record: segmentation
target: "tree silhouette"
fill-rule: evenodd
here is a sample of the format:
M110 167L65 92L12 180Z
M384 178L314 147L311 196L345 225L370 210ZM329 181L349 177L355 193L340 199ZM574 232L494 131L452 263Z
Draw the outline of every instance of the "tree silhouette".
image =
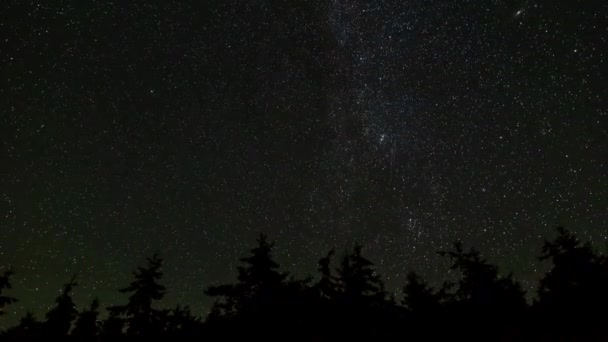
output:
M606 257L596 254L593 250L591 243L582 244L576 236L562 227L558 227L558 237L553 241L545 241L540 260L551 260L553 267L540 282L539 295L539 302L556 309L560 306L599 306L606 303L607 276Z
M90 305L90 307L84 311L80 313L77 319L73 330L71 335L77 338L82 341L95 341L98 334L99 327L98 325L99 305L99 301L96 297Z
M156 252L152 257L147 258L147 267L139 267L133 273L135 280L127 287L118 291L131 294L126 305L120 306L113 306L108 309L118 315L122 315L126 318L127 328L127 334L133 336L142 336L155 335L164 328L159 325L162 312L153 308L153 302L162 299L165 293L166 288L158 283L163 274L161 271L163 260Z
M454 243L454 250L446 252L439 252L440 255L448 256L453 263L451 269L460 271L462 278L458 281L456 291L450 295L451 300L449 304L456 322L461 326L469 327L471 332L475 332L471 338L478 339L492 339L502 335L509 335L515 333L512 328L504 325L523 319L527 306L525 299L525 293L518 282L513 280L511 275L504 277L499 275L499 268L495 265L489 264L486 260L481 258L479 252L472 248L468 252L464 251L461 243ZM463 317L467 321L462 321Z
M45 334L54 338L59 338L67 336L70 330L73 320L77 317L78 313L76 306L72 299L72 291L74 287L79 286L76 282L76 276L73 276L71 280L65 285L61 294L56 300L56 306L45 315L47 319L44 325Z
M373 263L362 255L362 245L355 245L352 253L344 255L337 270L336 282L337 286L336 303L339 307L336 323L344 335L335 338L380 338L384 325L389 322L384 315L390 303L385 300L387 296L380 275L376 273Z
M352 254L348 254L343 257L340 266L337 270L338 275L337 280L337 285L341 295L345 300L355 302L366 301L368 302L382 300L386 299L386 293L384 290L384 285L379 274L377 274L374 268L374 264L369 260L362 256L362 245L356 245Z
M328 253L327 255L319 260L317 270L321 275L320 279L315 286L317 290L320 297L326 299L330 299L334 298L337 290L336 287L337 287L336 282L332 274L331 269L331 260L336 250L332 249Z
M406 284L403 288L403 292L404 296L402 302L407 311L408 322L410 326L410 335L420 339L442 340L447 338L442 329L433 329L433 327L445 325L445 318L444 305L446 286L439 291L436 291L415 272L409 272L406 278Z
M6 296L2 294L5 289L11 289L12 287L10 281L11 276L15 273L10 269L3 273L0 277L0 316L4 315L4 307L10 304L17 302L16 298L10 296Z
M19 323L17 326L13 327L0 336L2 339L2 341L33 341L38 339L43 336L42 323L38 321L32 313L28 311L25 316L21 318Z
M608 315L606 311L608 304L608 260L605 256L597 254L589 242L582 244L576 236L562 227L557 227L558 236L552 241L545 241L540 260L551 260L553 268L541 279L538 294L538 300L535 304L538 316L543 318L545 327L551 326L558 337L569 336L573 338L581 336L581 332L586 332L584 338L589 339L603 339L608 338L608 334L604 333L602 327L608 324Z
M260 292L280 286L287 277L287 273L278 272L279 266L274 260L272 254L272 250L274 247L274 243L269 243L265 234L260 234L258 241L258 246L251 250L251 256L240 259L246 265L238 267L238 280L248 292L247 296L253 296L256 292Z
M461 243L456 243L451 251L438 252L451 260L450 269L460 272L460 278L454 282L445 281L437 290L415 273L408 273L400 305L385 291L383 282L372 262L362 255L362 247L358 245L343 257L337 268L332 268L333 249L317 262L318 279L315 283L309 278L297 280L282 271L273 257L274 245L262 234L248 256L241 258L236 283L208 287L206 293L217 300L205 322L194 316L188 306L178 306L171 310L157 308L155 303L163 297L166 290L159 282L162 278L162 259L156 254L147 260L147 265L136 269L133 282L121 291L130 295L126 305L108 307L109 317L99 324L99 302L95 300L79 314L72 299L72 290L78 285L74 277L64 286L55 306L47 313L45 322L39 323L30 312L17 325L0 334L0 341L41 340L45 338L56 340L100 341L137 340L263 340L267 341L386 340L427 340L510 341L514 340L605 341L608 337L605 327L608 323L608 258L594 251L590 243L582 243L574 234L558 227L558 237L543 244L540 260L551 261L552 267L540 281L537 299L529 309L520 285L509 275L501 275L499 268L481 257L477 249L464 250ZM10 271L0 276L0 291L10 288ZM15 301L11 299L0 294L4 306ZM76 317L70 337L70 329Z
M251 250L251 255L240 259L244 265L238 267L238 283L223 285L209 287L206 291L207 295L213 297L222 297L223 299L216 302L215 309L220 315L231 316L237 313L244 314L249 311L256 311L261 309L265 305L269 305L273 298L273 291L279 290L284 284L287 274L278 271L279 265L273 260L272 251L274 244L267 241L267 237L262 233L258 239L258 245Z
M182 307L179 305L171 311L167 317L166 329L165 333L168 338L182 340L185 338L191 338L199 334L202 328L200 320L194 316L188 306Z
M440 305L441 295L437 293L421 278L414 272L410 272L407 276L407 282L403 289L404 297L402 302L405 307L413 313L417 315L424 315L426 316L439 310Z
M291 292L300 286L294 281L286 281L288 274L279 271L279 264L274 261L272 254L274 244L269 242L264 234L260 234L257 240L258 244L255 248L251 249L251 255L240 259L243 265L238 267L238 284L227 284L209 287L205 293L209 296L218 298L207 321L216 322L219 326L223 324L238 325L250 336L262 336L268 333L272 326L276 333L277 327L287 328L288 324L287 319L292 314L288 312L291 301L294 297Z
M111 310L107 310L109 311L109 315L107 319L103 321L100 332L100 339L103 341L114 341L119 340L123 337L124 323L124 319L120 318L118 312Z

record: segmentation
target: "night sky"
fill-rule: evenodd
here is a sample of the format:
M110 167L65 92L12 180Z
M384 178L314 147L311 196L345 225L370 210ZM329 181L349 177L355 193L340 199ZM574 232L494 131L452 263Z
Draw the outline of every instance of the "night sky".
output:
M234 280L239 257L246 255L261 231L277 242L276 257L283 267L301 277L315 271L316 261L334 246L339 252L359 241L365 245L364 253L374 261L391 291L401 288L408 270L416 270L432 281L443 279L447 264L435 252L449 247L456 239L475 247L532 291L545 266L536 261L544 237L552 237L555 225L564 225L602 249L608 239L608 3L604 0L407 0L352 0L62 1L7 0L0 7L0 265L15 268L12 294L20 299L3 321L14 321L29 308L42 318L65 282L78 272L80 284L74 295L81 308L97 295L105 306L127 300L117 289L129 283L132 270L157 249L165 259L166 305L190 304L199 315L209 310L210 300L203 295L204 287Z

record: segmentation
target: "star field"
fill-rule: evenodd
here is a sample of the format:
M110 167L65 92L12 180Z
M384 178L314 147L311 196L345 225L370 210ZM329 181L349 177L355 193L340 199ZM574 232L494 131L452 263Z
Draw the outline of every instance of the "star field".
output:
M166 259L167 304L190 303L198 314L206 312L211 304L202 292L206 286L233 280L238 259L254 244L257 233L264 232L277 242L277 257L283 267L300 276L314 272L316 261L334 246L339 251L361 241L393 291L404 285L406 271L415 270L432 280L446 273L446 263L434 253L460 239L514 274L531 292L544 265L536 261L543 238L552 236L554 225L561 224L601 247L608 238L608 123L607 88L608 4L604 1L498 1L372 0L272 1L142 2L57 2L11 1L2 4L0 55L0 266L16 268L12 321L31 308L40 318L71 274L78 273L81 285L74 294L81 307L97 295L104 306L125 300L116 289L128 284L132 270L157 249Z

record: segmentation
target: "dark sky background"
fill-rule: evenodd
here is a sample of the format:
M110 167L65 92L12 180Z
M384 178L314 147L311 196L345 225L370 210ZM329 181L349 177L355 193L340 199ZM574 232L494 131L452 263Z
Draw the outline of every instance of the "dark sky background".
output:
M97 295L105 306L126 300L115 290L129 283L132 270L157 249L166 259L167 305L190 303L198 314L210 308L202 290L209 285L234 280L238 258L245 255L260 231L277 241L277 257L284 268L302 276L314 272L316 261L334 246L340 251L358 241L381 271L390 290L401 288L408 270L417 270L432 281L444 278L446 262L434 253L458 239L479 249L532 290L544 267L536 261L543 238L552 236L556 224L564 225L602 248L608 239L608 3L604 0L454 0L352 0L63 1L6 0L0 11L0 265L16 269L13 294L20 299L6 319L14 320L30 308L41 318L72 273L79 273L80 284L74 296L81 307Z

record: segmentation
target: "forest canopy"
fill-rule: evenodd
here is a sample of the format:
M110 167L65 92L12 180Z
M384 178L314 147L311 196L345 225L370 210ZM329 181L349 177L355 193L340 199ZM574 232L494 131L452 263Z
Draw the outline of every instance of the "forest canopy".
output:
M590 242L582 242L572 233L559 226L554 240L546 240L539 253L539 261L550 263L549 271L541 278L533 302L527 303L525 292L511 274L503 275L498 266L490 263L474 248L467 249L457 241L450 250L437 252L450 261L450 269L461 274L457 281L446 281L436 289L418 274L410 272L400 294L391 294L385 289L382 275L377 272L373 262L365 257L363 245L357 245L337 258L333 249L318 261L317 275L298 280L280 267L273 257L275 245L262 233L248 255L241 258L236 282L208 287L204 293L216 300L207 317L196 317L187 305L164 309L157 304L169 290L163 286L163 258L156 253L133 272L133 281L119 291L128 295L127 303L103 307L97 298L86 307L78 308L72 299L73 292L79 289L76 275L68 281L42 321L28 312L17 325L1 332L2 341L49 340L105 341L149 339L180 340L224 340L247 339L313 341L346 340L391 340L397 338L418 340L453 339L484 340L606 340L608 336L605 327L608 323L608 257L596 251ZM10 296L13 270L7 270L0 277L0 316L19 299Z

